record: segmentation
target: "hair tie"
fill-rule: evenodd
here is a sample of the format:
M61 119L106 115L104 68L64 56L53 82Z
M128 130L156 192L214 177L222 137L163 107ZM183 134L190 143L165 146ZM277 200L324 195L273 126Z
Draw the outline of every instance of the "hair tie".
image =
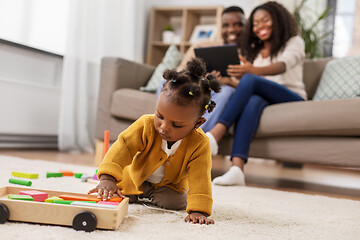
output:
M209 103L205 105L205 106L206 111L209 107L211 103L211 100L209 100Z
M193 96L193 94L190 90L189 93L189 95Z

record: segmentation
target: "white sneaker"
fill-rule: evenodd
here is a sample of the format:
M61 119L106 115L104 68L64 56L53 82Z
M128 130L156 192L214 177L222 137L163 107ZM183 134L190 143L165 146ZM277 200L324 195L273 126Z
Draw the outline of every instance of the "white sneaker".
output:
M211 155L217 155L218 151L218 144L214 137L210 132L206 132L206 134L208 137L210 141L211 153Z
M245 184L245 176L243 172L240 168L236 166L232 166L229 170L230 171L226 172L223 176L216 177L213 181L214 184L218 185L227 186L231 186L235 185L244 186Z

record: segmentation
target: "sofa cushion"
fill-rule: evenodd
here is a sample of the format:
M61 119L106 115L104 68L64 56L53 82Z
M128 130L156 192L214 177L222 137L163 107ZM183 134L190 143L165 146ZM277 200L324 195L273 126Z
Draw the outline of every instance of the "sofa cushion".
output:
M303 136L310 135L333 136L360 136L360 126L359 122L360 116L360 111L356 111L360 108L360 99L342 99L344 100L321 101L307 101L284 103L271 105L265 108L260 121L256 137L283 136Z
M181 57L180 53L175 45L171 45L166 52L164 57L161 63L157 66L150 79L145 87L141 87L140 90L143 91L155 93L157 88L162 81L163 79L163 74L165 70L170 69L175 69L178 65L180 63Z
M323 73L318 87L314 96L313 100L345 99L351 98L355 98L360 96L360 56L349 56L344 58L336 59L332 60L327 64Z
M156 102L156 95L151 93L144 92L134 89L123 88L118 90L113 93L111 102L110 111L111 114L116 117L130 120L134 120L138 119L141 115L146 114L151 114L155 112Z

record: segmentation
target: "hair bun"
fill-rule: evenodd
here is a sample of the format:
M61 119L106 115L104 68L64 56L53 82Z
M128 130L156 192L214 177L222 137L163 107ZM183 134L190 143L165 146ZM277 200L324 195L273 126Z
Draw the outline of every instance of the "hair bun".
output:
M204 62L197 58L193 58L188 62L187 63L187 70L192 74L193 74L199 78L202 76L206 73L206 66Z

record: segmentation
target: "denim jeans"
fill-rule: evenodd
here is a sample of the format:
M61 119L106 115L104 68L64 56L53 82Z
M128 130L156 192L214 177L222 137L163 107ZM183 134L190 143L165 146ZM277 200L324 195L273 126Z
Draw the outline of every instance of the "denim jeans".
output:
M207 110L203 116L206 120L206 122L199 127L205 132L207 132L211 130L215 125L220 117L226 106L230 98L235 91L235 88L227 85L225 85L221 87L221 91L218 93L216 93L212 91L211 96L211 100L212 100L217 104L211 113L208 113Z
M228 128L235 123L234 139L231 156L231 158L236 157L242 158L245 162L247 161L250 144L256 133L262 113L265 107L269 105L294 101L301 101L305 100L296 93L284 86L256 75L250 74L245 74L241 79L239 84L229 101L219 119L218 122L223 124Z

